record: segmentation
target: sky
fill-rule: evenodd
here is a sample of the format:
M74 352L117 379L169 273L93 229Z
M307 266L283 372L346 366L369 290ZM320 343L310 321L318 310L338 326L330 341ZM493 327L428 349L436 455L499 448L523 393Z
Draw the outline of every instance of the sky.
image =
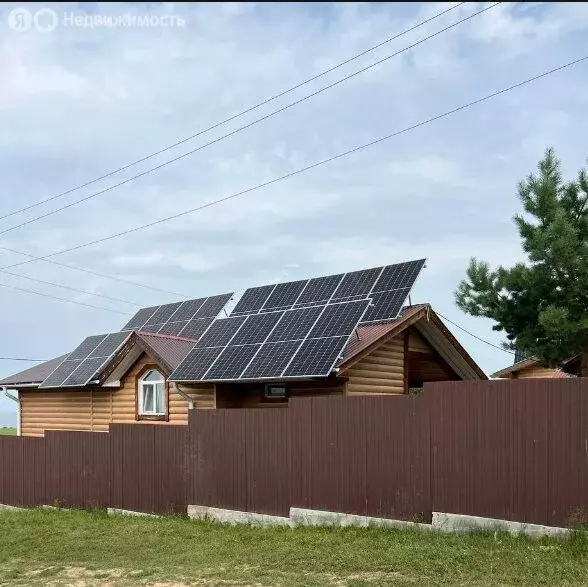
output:
M548 145L554 147L568 178L586 164L586 113L588 105L588 66L585 62L473 107L286 180L181 218L53 258L58 261L170 292L165 293L37 261L0 272L0 356L48 359L73 349L87 335L118 330L138 307L244 289L250 286L341 272L424 257L428 260L411 296L412 303L428 302L444 316L496 346L505 340L490 320L466 316L455 306L454 292L472 256L505 266L524 258L511 217L519 211L516 184L533 170ZM228 3L222 4L118 3L25 4L31 14L48 7L26 31L10 12L24 5L4 2L0 7L0 216L59 194L188 137L310 77L453 5L449 3ZM335 87L146 176L0 236L0 268L27 259L9 248L40 256L99 239L230 195L414 124L587 54L588 3L503 3ZM403 48L491 4L467 3L422 27L273 102L119 174L0 221L0 232L108 187L236 129ZM513 357L447 325L488 374L511 363ZM153 26L100 26L96 17L124 16L150 17ZM3 286L29 289L112 310L65 303ZM0 398L0 425L15 422L13 402ZM24 369L27 363L0 360L1 376ZM35 283L25 277L56 283L64 287ZM119 298L120 303L90 294Z

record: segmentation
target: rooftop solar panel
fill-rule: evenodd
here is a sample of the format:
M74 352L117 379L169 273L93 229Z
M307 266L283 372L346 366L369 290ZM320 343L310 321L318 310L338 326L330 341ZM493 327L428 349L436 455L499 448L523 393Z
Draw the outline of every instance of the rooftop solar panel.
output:
M202 381L204 376L219 355L223 352L224 347L212 347L210 348L193 348L186 357L170 376L170 380L175 381Z
M274 312L270 313L249 315L246 319L246 322L240 330L235 335L231 341L231 345L253 344L264 342L268 336L272 331L282 316L284 312Z
M242 373L261 346L261 344L254 345L234 346L227 346L213 364L204 376L204 380L235 380L240 378L240 374Z
M47 387L59 387L75 370L82 362L82 360L70 360L66 359L41 383L40 388Z
M296 302L296 306L309 303L327 303L337 288L342 279L345 274L339 274L311 279Z
M228 293L207 298L200 308L194 313L194 318L216 318L231 298L234 293Z
M247 289L231 313L231 315L236 315L244 313L256 313L261 309L268 298L271 294L275 286L276 285L266 285Z
M232 317L215 320L205 333L195 345L197 348L214 347L223 346L227 345L245 321L247 317L245 315L240 317Z
M268 339L269 342L275 342L291 340L301 340L305 338L323 310L323 306L314 306L309 308L295 309L285 312L283 316L270 335Z
M140 309L127 323L122 329L122 331L133 330L137 329L144 325L147 321L154 313L160 306L155 306L153 307L148 307Z
M292 358L298 348L303 342L299 340L279 342L274 343L268 342L262 345L260 349L241 375L241 379L258 379L275 377L275 373L282 373Z
M69 355L68 359L71 360L83 359L87 357L93 351L98 347L100 343L106 339L107 335L103 334L104 335L96 335L90 336L84 339L80 345Z
M185 326L176 334L182 337L189 338L194 340L198 340L204 333L207 329L213 322L215 318L196 318L189 321L185 324Z
M188 300L182 303L173 314L169 318L168 322L172 322L187 321L193 318L197 311L201 308L208 298L200 298L198 299Z
M382 271L382 267L352 272L345 274L339 285L331 298L335 300L352 296L365 296L370 293L374 284Z
M88 358L82 361L80 365L69 375L62 384L62 386L67 387L83 386L87 384L99 370L105 360L105 359L101 357L99 358Z
M299 281L277 284L263 306L263 310L272 309L277 309L288 308L294 305L307 284L309 280L302 280L304 281Z
M146 322L142 327L147 327L151 325L164 325L180 306L182 302L177 302L175 303L167 304L160 306Z
M341 356L344 348L350 336L340 336L327 338L309 339L303 342L290 363L283 373L283 377L320 377L328 375L332 370L334 366Z
M349 336L353 331L361 319L368 305L369 301L361 300L333 304L326 306L324 310L310 331L308 338L332 337L337 336Z

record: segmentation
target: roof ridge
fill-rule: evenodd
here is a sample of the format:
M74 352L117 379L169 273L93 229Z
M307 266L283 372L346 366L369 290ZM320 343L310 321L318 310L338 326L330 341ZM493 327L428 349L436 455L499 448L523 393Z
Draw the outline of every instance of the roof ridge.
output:
M137 331L137 335L145 335L150 336L172 340L176 340L186 342L197 342L197 339L190 338L177 336L173 335L154 333L145 331Z

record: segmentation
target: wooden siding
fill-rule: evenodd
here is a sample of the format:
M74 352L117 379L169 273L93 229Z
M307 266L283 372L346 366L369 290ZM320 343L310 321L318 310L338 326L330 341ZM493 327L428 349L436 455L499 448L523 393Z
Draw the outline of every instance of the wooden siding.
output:
M136 409L136 381L138 376L150 366L157 367L147 355L143 353L121 382L121 387L116 389L108 389L60 391L20 391L21 405L21 427L23 436L43 436L45 430L73 430L106 432L110 423L143 424L173 424L188 425L188 402L173 391L172 387L168 387L168 408L169 418L165 421L137 420ZM198 393L195 398L197 407L204 406L210 399L205 399L202 391L199 406Z
M409 332L409 336L408 349L411 352L417 352L430 353L434 352L431 346L424 338L420 333L415 330L411 328Z
M404 334L401 335L383 344L343 373L348 379L346 390L347 395L399 394L404 393Z
M514 376L513 378L523 379L530 378L552 378L557 377L557 370L553 368L547 368L540 366L542 365L537 364L521 370L513 374Z
M215 384L206 384L181 384L181 390L189 396L191 397L194 402L195 409L214 409L217 407L216 402L216 388Z

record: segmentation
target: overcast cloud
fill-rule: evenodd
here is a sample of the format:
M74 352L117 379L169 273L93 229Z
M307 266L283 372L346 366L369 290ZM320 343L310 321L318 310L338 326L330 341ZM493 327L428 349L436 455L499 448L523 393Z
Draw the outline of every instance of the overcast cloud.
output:
M193 297L242 289L247 286L356 269L426 256L429 262L414 291L412 302L430 302L437 311L497 345L503 340L490 321L464 316L454 305L453 292L471 256L506 264L522 256L511 218L517 212L516 183L534 168L546 146L554 146L569 176L585 164L588 96L588 64L580 65L305 174L174 221L61 256L55 259ZM0 7L0 215L42 200L166 146L298 82L444 9L452 4L366 4L26 4L30 11L48 6L59 14L181 16L184 27L88 28L60 25L51 32L16 32L8 26L10 11L20 5L7 3ZM302 104L167 167L58 214L1 236L0 246L42 255L106 236L245 189L419 121L586 54L588 3L504 3L428 42ZM127 317L1 288L2 309L1 356L50 358L72 349L87 335L119 329ZM92 193L236 128L395 51L486 5L470 3L269 105L119 175L0 222L1 230ZM172 301L175 297L35 261L10 271L146 305ZM0 282L132 313L134 307L1 274ZM450 327L487 373L511 363L511 357ZM22 370L23 363L1 361L0 375ZM0 250L2 267L26 258ZM13 410L7 400L0 400L0 413Z

